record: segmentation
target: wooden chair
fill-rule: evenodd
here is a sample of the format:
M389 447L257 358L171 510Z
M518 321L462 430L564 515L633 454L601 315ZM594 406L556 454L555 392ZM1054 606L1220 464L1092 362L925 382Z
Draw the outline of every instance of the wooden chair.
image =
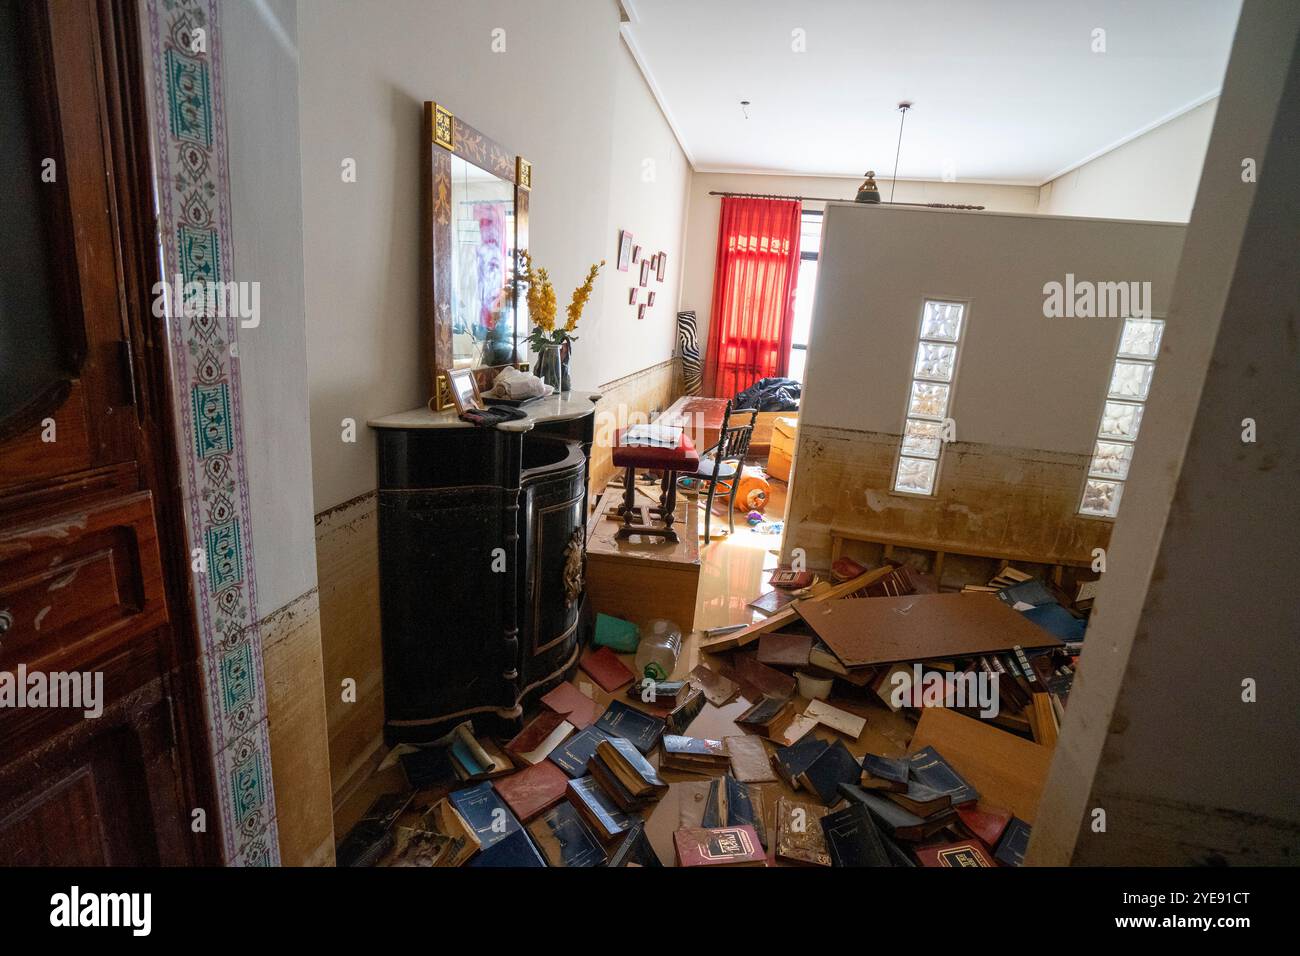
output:
M739 420L748 415L748 423L732 424L733 409L728 401L724 414L717 443L702 454L698 470L693 477L700 485L707 484L704 530L704 544L708 545L713 503L721 484L722 494L726 495L729 533L734 533L734 507L741 470L748 451L758 413L758 409L742 409L733 411Z

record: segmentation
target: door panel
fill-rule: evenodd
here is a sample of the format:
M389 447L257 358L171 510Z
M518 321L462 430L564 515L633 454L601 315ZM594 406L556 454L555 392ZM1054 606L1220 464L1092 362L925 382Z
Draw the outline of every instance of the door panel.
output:
M12 373L26 384L0 396L0 674L66 674L103 683L97 708L0 706L0 864L178 864L219 860L218 813L208 812L208 834L191 833L190 810L214 807L173 424L169 404L164 324L153 317L149 296L159 266L150 246L155 236L139 48L138 5L110 0L19 0L0 9L0 60L14 52L18 66L0 64L0 131L20 133L22 159L13 176L39 176L31 156L54 159L57 177L23 193L25 212L0 229L6 239L31 239L22 256L0 258L0 379ZM25 335L34 342L32 355L5 346Z

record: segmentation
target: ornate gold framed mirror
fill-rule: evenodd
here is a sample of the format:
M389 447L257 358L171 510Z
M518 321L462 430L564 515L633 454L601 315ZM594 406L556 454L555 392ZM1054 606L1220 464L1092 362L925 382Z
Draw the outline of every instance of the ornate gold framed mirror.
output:
M481 391L486 391L502 368L520 365L527 320L525 298L518 290L518 252L527 248L531 165L457 117L439 103L424 103L421 198L422 308L431 393L439 410L452 406L452 397L439 369L472 369Z

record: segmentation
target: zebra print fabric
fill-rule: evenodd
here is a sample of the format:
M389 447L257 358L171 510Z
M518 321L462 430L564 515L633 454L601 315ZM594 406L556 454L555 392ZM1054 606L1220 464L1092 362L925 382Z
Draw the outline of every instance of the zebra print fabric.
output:
M684 393L690 395L699 395L702 387L702 368L696 314L694 310L678 312L677 317L677 345L682 362Z

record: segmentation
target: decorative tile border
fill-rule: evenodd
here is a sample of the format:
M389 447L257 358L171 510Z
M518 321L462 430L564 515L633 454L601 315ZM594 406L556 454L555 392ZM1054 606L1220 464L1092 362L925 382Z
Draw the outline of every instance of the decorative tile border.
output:
M169 296L167 314L174 411L183 443L180 453L189 547L202 550L202 568L194 579L208 727L212 745L226 862L240 865L276 865L279 859L261 645L259 634L243 434L236 319L206 314L188 315ZM176 274L185 282L231 282L231 223L217 0L140 0L150 101L151 137L160 224L161 255L170 295Z

